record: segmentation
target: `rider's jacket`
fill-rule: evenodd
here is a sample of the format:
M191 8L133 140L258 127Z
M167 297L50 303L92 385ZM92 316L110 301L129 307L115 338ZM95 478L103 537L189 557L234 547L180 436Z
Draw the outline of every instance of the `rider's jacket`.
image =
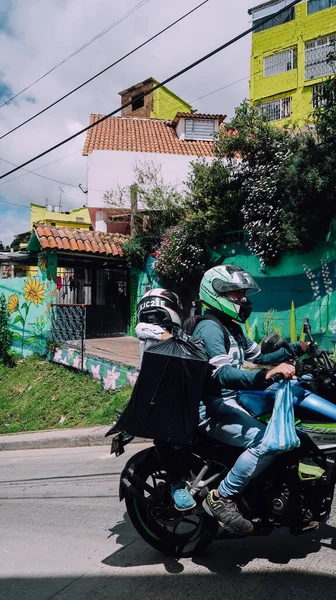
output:
M137 337L140 341L140 367L141 365L144 351L148 348L153 344L161 340L161 334L167 331L167 330L159 325L144 323L141 322L136 325L135 332Z
M209 362L213 369L209 383L204 392L204 406L213 408L220 402L238 401L238 390L263 389L267 370L263 369L244 369L242 364L246 361L260 365L278 364L291 358L289 352L283 348L273 353L262 355L260 346L245 335L242 329L238 324L228 320L223 320L223 324L229 335L230 347L227 353L223 328L220 324L208 319L199 322L194 329L193 337L200 339L204 342L206 350L209 356ZM297 356L302 354L300 343L289 344ZM216 310L217 319L218 314Z

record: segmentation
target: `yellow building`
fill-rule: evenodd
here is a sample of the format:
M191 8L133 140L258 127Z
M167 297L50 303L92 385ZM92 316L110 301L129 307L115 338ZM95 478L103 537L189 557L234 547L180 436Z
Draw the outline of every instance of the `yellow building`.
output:
M87 230L92 229L92 225L88 208L84 207L66 212L59 212L59 208L48 204L45 206L35 204L31 204L30 219L30 231L35 224L41 223L46 224L51 226L74 227Z
M256 29L252 36L251 74L250 81L250 99L252 104L260 106L262 112L277 125L294 125L301 126L309 121L312 111L319 103L319 87L326 78L336 73L336 64L327 59L335 51L336 29L336 0L309 0L300 2L294 7L287 9L281 14L273 18ZM271 0L248 10L254 24L261 23L266 16L270 16L288 5L292 0Z

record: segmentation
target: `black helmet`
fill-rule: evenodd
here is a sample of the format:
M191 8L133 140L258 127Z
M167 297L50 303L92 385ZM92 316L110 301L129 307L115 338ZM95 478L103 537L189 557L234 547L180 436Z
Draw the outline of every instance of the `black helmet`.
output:
M177 294L161 288L154 288L144 294L138 305L138 318L139 322L143 322L160 325L164 327L168 326L177 325L181 328L182 320L183 306Z

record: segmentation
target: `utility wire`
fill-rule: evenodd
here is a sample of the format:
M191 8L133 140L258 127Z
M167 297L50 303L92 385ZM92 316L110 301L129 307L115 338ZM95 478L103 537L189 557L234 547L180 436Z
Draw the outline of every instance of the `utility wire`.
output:
M68 186L77 188L78 186L74 184L72 184L54 179L50 177L37 173L34 171L30 171L26 169L25 168L26 174L33 174L41 178L57 183ZM8 164L13 165L15 164L12 162L2 158L0 158L0 160ZM53 162L57 162L58 161L54 161L50 163L47 164L53 164ZM56 160L60 160L62 159L58 159ZM72 155L67 155L70 156ZM67 157L62 157L65 158ZM46 166L48 165L43 165ZM6 183L8 182L3 182Z
M114 62L75 88L32 116L24 121L1 136L0 135L0 140L4 138L42 114L68 97L98 77L130 56L153 40L158 37L178 23L183 20L209 1L210 0L204 0L203 2L182 16L160 31Z
M191 104L197 101L207 97L225 89L226 89L234 85L250 78L250 75L249 75L240 79L225 85L220 88L219 88L197 98L191 101Z
M75 188L79 188L79 185L62 181L37 173L36 172L37 170L53 164L80 152L81 152L81 148L79 150L55 160L40 166L36 170L32 171L26 169L22 169L26 172L16 177L4 182L0 183L0 186L8 183L25 175L31 174L50 181L67 186ZM88 191L104 192L107 190L102 190L93 188L89 188ZM7 160L0 157L0 160L9 164L16 166L15 164Z
M82 46L76 50L63 60L57 64L37 79L23 89L19 92L0 105L0 108L7 105L23 93L29 89L34 85L40 81L70 59L78 54L108 32L125 20L135 12L144 6L150 0L141 0L141 2L136 5L126 13L118 20L108 27L99 33L93 38Z
M192 69L241 39L261 25L267 22L276 16L280 15L285 10L294 6L302 0L294 0L292 2L276 12L257 23L251 27L196 61L159 83L149 90L142 93L139 97L143 98L158 89ZM132 105L132 99L130 101L106 115L102 117L95 122L86 127L69 137L51 147L4 174L0 176L0 180L31 163L61 146L101 123L128 106Z
M25 169L26 173L23 173L7 181L0 183L0 187L1 186L16 180L21 177L31 174L42 177L44 177L39 174L35 172L38 170L44 168L53 164L58 161L63 160L81 151L81 148L75 152L40 166L36 170L32 171ZM246 76L246 77L230 83L222 87L212 91L207 94L197 98L191 101L190 104L223 90L249 78L251 76ZM78 187L77 185L63 182L53 179L52 181L68 186L74 187ZM104 192L104 190L89 188L88 187L88 191L93 191ZM5 160L0 157L0 160ZM15 163L8 163L13 165Z
M25 173L23 173L7 181L0 183L0 186L5 185L20 178L29 174L35 175L39 177L46 178L46 177L36 172L41 169L51 165L55 163L70 157L82 151L81 148L73 152L50 162L40 166L32 171L24 169ZM78 187L74 184L67 184L64 182L52 179L54 181L57 183L61 183L64 185L69 185L72 187ZM0 160L9 164L17 166L11 162L0 157Z

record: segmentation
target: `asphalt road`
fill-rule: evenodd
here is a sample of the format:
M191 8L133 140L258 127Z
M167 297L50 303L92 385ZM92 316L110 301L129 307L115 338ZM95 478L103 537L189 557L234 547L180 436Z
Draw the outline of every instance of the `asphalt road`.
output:
M4 600L120 600L128 597L132 600L230 600L243 598L249 600L333 600L336 596L336 549L336 527L335 511L331 521L315 533L295 538L284 532L277 532L266 538L252 538L239 541L215 541L201 557L180 560L168 559L146 545L138 536L125 516L124 504L118 500L118 481L121 468L131 453L139 450L145 445L134 444L127 447L126 455L118 459L109 456L107 447L78 448L0 452L0 598Z

